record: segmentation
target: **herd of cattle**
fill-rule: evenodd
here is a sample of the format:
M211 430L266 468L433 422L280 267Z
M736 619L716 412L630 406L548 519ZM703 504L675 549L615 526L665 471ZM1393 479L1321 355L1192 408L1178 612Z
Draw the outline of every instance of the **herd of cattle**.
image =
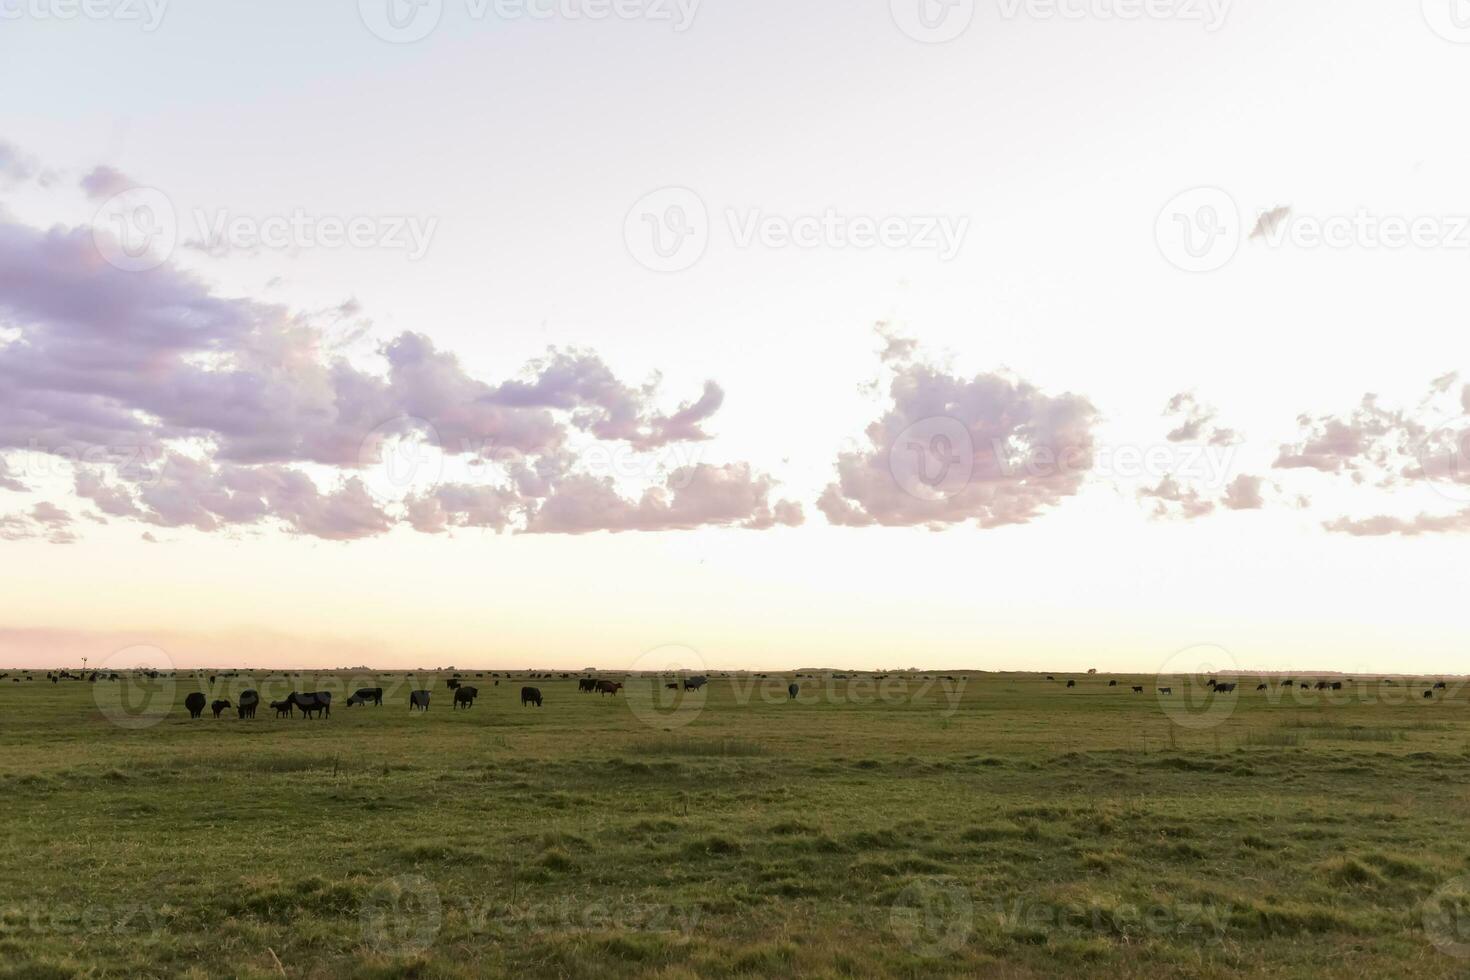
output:
M219 699L209 702L205 694L198 692L191 693L185 699L185 706L193 720L202 718L207 705L216 720L233 707L241 720L254 719L261 700L256 690L244 690L233 704L229 699ZM292 692L285 699L269 703L277 718L295 717L298 710L302 719L330 718L333 699L331 692ZM479 695L478 688L461 684L458 680L452 679L446 682L451 694L453 709L470 709ZM383 706L384 688L360 688L346 699L346 706ZM414 690L409 693L409 710L427 712L431 702L431 690ZM527 686L521 689L520 700L522 706L543 707L543 697L539 688ZM612 694L623 685L615 684Z
M1314 686L1306 681L1299 682L1294 678L1285 678L1280 681L1280 689L1294 689L1299 685L1299 690L1334 691L1343 691L1346 684L1354 683L1349 677L1344 681L1332 681L1318 680ZM1224 682L1211 678L1206 681L1205 685L1217 694L1229 694L1237 692L1239 682ZM1432 688L1423 692L1423 699L1431 699L1435 697L1434 691L1448 690L1448 683L1441 681L1433 684ZM1173 687L1161 686L1156 689L1160 695L1173 695ZM1270 684L1262 682L1256 688L1256 692L1269 692ZM1134 694L1145 693L1146 687L1134 684L1131 689ZM1065 685L1067 689L1074 689L1079 685L1075 679L1068 679ZM1396 686L1398 682L1390 677L1382 681L1387 685ZM1116 688L1120 683L1116 680L1109 680L1108 688ZM1046 681L1055 683L1055 675L1046 675Z

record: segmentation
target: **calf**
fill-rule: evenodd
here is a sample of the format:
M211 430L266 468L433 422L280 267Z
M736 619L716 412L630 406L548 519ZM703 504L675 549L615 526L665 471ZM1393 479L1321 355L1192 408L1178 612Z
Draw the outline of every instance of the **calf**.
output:
M538 708L542 708L542 695L539 689L534 687L523 687L520 694L520 699L522 707L534 704Z
M292 702L288 700L270 702L270 706L276 713L276 718L291 717L294 713L294 706Z
M226 709L232 707L230 700L215 700L211 705L213 716L217 721Z

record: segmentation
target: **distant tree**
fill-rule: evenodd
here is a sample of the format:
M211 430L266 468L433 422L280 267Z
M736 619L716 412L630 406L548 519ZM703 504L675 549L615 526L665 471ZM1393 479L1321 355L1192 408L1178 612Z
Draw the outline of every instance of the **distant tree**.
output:
M1099 672L1094 668L1088 670L1088 675L1095 675Z

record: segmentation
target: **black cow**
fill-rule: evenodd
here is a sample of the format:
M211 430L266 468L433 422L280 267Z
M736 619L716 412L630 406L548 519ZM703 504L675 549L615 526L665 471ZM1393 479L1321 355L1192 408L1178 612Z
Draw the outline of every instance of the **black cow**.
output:
M703 676L696 676L684 680L684 690L689 691L696 691L706 686L708 682L708 678Z
M1112 680L1108 683L1110 688L1119 686L1117 680Z
M1263 683L1257 686L1257 691L1264 691L1268 690L1268 685Z
M1334 691L1339 691L1343 690L1344 686L1342 682L1335 682L1330 685L1330 689Z
M793 700L797 698L800 689L798 684L794 683L791 683L788 688L789 697Z
M429 710L430 698L430 691L424 690L410 692L409 702L411 711L416 709L425 711Z
M456 690L461 686L459 680L451 679L446 682L447 686L450 690Z
M456 709L462 706L467 709L473 706L474 701L478 695L478 688L467 686L461 686L455 690L452 709Z
M1215 690L1217 694L1235 693L1238 683L1217 683L1215 686Z
M1132 689L1133 693L1144 693L1145 689L1141 686L1133 686Z
M1439 682L1434 685L1433 690L1447 690L1447 682Z
M597 682L597 690L600 695L605 695L610 694L614 696L623 688L623 684L619 682L614 682L603 680Z
M185 700L185 705L189 712L192 719L197 719L201 718L207 702L207 697L202 693L196 692L188 695Z
M579 679L578 686L579 693L594 693L597 689L597 681L589 678Z
M1425 691L1423 695L1424 699L1433 699L1434 695L1432 690L1428 690L1430 691Z
M330 719L331 701L331 694L327 692L310 692L303 694L292 691L287 700L301 710L303 719L315 719L318 715Z
M349 707L355 705L365 705L371 703L377 706L382 706L383 688L372 688L360 689L348 698L346 703Z
M294 704L289 700L270 702L270 706L276 713L276 718L291 717L294 713Z
M254 690L246 690L241 693L236 706L238 718L242 720L249 719L254 719L257 708L260 701L260 695Z
M1172 693L1172 687L1159 687L1158 690L1160 694L1171 695Z
M232 707L230 700L215 700L211 705L213 716L217 721L226 709Z
M1076 687L1076 680L1069 680L1066 685L1067 689L1071 689Z
M522 707L533 704L539 708L543 706L543 700L542 695L539 689L534 687L523 687L521 691L520 698Z
M665 685L666 690L679 690L679 683L675 682L670 682Z

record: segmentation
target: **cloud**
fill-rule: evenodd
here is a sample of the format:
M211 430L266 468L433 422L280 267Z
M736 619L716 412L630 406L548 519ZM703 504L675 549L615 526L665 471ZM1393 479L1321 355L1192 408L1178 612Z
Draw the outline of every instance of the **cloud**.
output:
M17 478L4 458L0 456L0 490L15 492L28 492L29 488Z
M139 186L130 177L107 165L98 165L80 179L79 186L90 199L107 199Z
M39 173L39 166L36 160L9 142L0 139L0 180L18 182L28 180Z
M987 373L967 380L938 367L919 363L891 364L890 407L867 430L867 445L837 456L838 481L825 489L817 505L831 523L846 526L928 526L936 529L970 521L983 528L1026 523L1078 492L1093 463L1095 409L1087 399L1069 393L1051 397L1025 381Z
M1138 491L1139 499L1155 501L1153 515L1157 518L1176 517L1187 520L1208 516L1216 510L1216 504L1202 496L1197 489L1183 485L1172 476L1165 476L1156 487L1146 487Z
M1212 408L1201 405L1192 391L1174 395L1166 407L1165 417L1179 419L1179 425L1166 436L1170 442L1206 442L1215 446L1233 446L1239 441L1237 433L1233 430L1215 426L1216 411Z
M40 229L0 220L0 318L12 335L0 339L0 451L25 448L75 462L74 493L109 517L212 533L237 527L278 526L290 532L343 541L385 533L400 523L431 534L462 526L520 530L533 518L540 533L790 523L792 508L766 501L772 483L738 465L683 474L689 485L648 486L637 504L615 506L619 493L575 473L579 455L598 445L617 445L636 455L711 439L708 424L724 403L724 390L713 380L671 412L663 409L658 375L640 384L624 383L594 351L551 349L506 380L482 380L422 332L403 332L353 360L331 338L335 325L362 312L356 301L313 313L296 313L278 304L222 295L195 276L168 264L146 272L124 272L102 260L87 228ZM381 467L384 448L401 436L426 440L448 459L483 464L476 471L512 486L454 484L397 501L374 498L364 477ZM102 194L125 177L99 167L82 182ZM24 490L0 461L0 488ZM608 518L596 527L594 499Z
M1360 537L1379 537L1393 535L1410 537L1430 534L1470 532L1470 507L1459 511L1443 515L1422 514L1406 519L1385 515L1359 520L1340 518L1323 524L1328 531Z
M1259 477L1244 474L1237 477L1227 488L1223 503L1226 508L1237 511L1262 509L1265 505L1262 493L1263 480Z
M619 495L610 479L577 474L560 481L552 494L539 503L525 530L529 533L581 534L604 530L613 532L688 530L705 526L720 526L764 530L780 525L799 526L804 520L800 505L789 501L770 502L774 482L768 477L757 475L745 464L719 466L700 464L671 472L664 486L647 489L636 502Z

